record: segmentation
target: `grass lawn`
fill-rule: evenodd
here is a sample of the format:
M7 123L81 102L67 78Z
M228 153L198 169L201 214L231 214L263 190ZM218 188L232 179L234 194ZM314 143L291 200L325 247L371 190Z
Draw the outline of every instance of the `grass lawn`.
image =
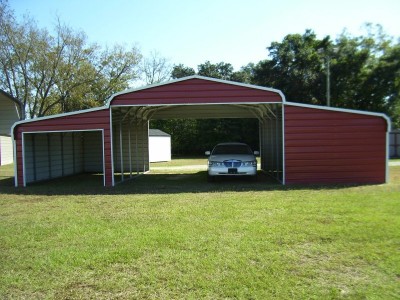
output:
M112 188L102 188L102 176L81 175L16 189L12 185L13 166L0 167L0 299L400 299L400 166L391 167L391 183L382 185L344 186L283 187L260 175L257 182L242 180L222 180L207 184L205 171L182 170L173 174L150 173ZM197 166L203 162L193 161Z
M177 167L191 165L202 165L206 166L207 164L207 156L206 156L199 158L200 157L186 158L173 158L171 161L167 162L160 162L150 163L150 168L155 167Z

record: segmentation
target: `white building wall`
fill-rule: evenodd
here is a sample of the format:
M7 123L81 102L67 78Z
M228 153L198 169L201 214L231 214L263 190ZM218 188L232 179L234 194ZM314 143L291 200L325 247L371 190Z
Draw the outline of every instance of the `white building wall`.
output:
M171 137L165 136L150 136L149 139L149 158L150 162L158 162L171 161Z
M8 136L0 136L0 165L4 165L13 163L13 149L12 138Z
M19 117L17 108L15 102L14 102L8 98L7 99L4 95L0 94L0 134L5 135L11 135L11 128L16 121L19 121Z

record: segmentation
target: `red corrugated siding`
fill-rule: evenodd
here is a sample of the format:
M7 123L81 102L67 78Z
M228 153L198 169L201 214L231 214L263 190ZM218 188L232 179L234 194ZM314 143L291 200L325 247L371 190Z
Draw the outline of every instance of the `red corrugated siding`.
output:
M257 89L201 79L192 79L146 89L137 91L117 96L111 101L111 105L131 105L154 104L168 104L225 103L250 102L282 102L281 96L275 92Z
M329 111L319 109L298 107L285 105L285 167L287 184L326 183L385 183L386 169L386 122L382 117L343 112Z
M18 125L15 129L15 134L17 141L16 145L17 147L17 158L18 186L23 185L23 170L22 147L22 132L50 131L83 130L104 129L104 142L105 178L106 186L112 186L111 144L110 127L110 113L109 109L104 109L95 111L85 112L77 114L57 117L49 119L39 120Z

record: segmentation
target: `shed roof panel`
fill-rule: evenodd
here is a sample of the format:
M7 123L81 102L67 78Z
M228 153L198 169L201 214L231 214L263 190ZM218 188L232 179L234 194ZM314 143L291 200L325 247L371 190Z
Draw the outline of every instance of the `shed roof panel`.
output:
M124 105L141 105L186 104L229 103L269 103L284 102L284 95L278 90L219 80L197 76L193 76L179 80L148 87L141 89L128 91L114 95L108 103L113 106Z

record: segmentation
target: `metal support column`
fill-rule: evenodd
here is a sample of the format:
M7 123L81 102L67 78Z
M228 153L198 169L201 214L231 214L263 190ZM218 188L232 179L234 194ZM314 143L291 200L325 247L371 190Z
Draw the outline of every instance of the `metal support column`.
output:
M122 121L120 121L119 135L120 149L120 164L121 178L121 182L124 181L124 169L123 162L124 164L123 157L123 146L122 129Z

